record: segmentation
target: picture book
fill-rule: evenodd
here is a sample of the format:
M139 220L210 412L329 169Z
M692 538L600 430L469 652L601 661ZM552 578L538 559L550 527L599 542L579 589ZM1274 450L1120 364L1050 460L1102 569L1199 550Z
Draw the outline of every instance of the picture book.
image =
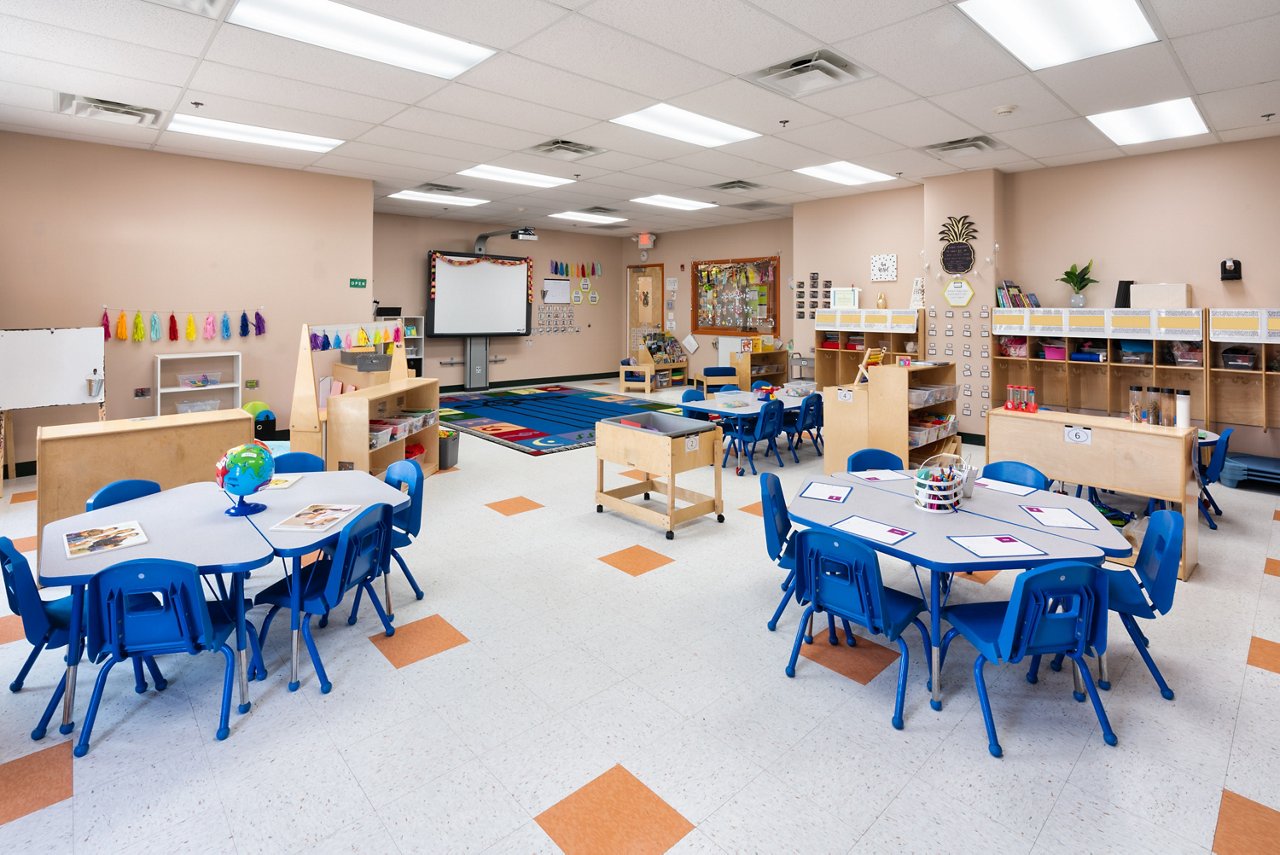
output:
M263 490L273 490L286 489L294 484L303 476L301 472L294 474L275 474L268 483L261 488Z
M332 528L360 508L359 504L313 504L301 509L282 521L271 527L271 530L303 532L323 532Z
M148 539L137 521L131 521L99 527L64 534L64 545L66 556L70 559L106 552L146 543Z

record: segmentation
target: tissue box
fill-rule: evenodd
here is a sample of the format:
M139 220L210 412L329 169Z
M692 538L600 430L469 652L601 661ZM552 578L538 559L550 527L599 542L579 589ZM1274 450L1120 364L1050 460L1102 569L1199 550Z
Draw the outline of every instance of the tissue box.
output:
M1172 284L1168 283L1140 284L1136 283L1131 286L1131 307L1137 309L1175 309L1191 307L1191 296L1189 284L1183 283Z

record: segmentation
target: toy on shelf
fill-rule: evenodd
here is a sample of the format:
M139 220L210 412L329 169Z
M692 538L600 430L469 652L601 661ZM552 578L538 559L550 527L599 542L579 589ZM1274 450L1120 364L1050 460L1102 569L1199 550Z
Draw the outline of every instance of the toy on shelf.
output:
M1035 413L1039 410L1036 401L1036 386L1007 385L1004 409Z

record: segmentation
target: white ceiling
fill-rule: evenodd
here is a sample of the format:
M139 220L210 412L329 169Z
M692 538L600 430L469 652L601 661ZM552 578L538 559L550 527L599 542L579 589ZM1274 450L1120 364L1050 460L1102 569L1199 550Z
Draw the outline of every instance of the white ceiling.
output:
M1211 133L1159 145L1160 150L1280 134L1280 117L1268 122L1260 117L1280 109L1280 0L1140 0L1159 42L1032 73L945 0L471 0L343 0L349 5L493 48L497 54L451 82L227 24L233 1L223 3L217 19L175 8L182 0L0 0L0 129L371 179L378 211L559 230L575 228L545 215L568 209L607 206L629 221L612 230L580 224L579 231L602 234L685 229L790 216L793 203L918 183L928 176L989 167L1014 171L1127 156L1142 150L1119 149L1083 118L1087 114L1191 95L1201 109ZM347 140L326 155L222 141L59 114L59 92L159 109L191 112L214 118ZM709 150L609 123L608 119L663 101L762 133L762 137ZM821 49L833 50L870 74L867 78L795 101L754 85L743 75ZM844 188L790 170L846 159L902 178L867 188ZM574 184L544 190L461 177L455 173L481 162L578 179ZM494 202L480 207L447 209L384 198L427 182L448 184ZM925 145L982 133L1008 147L982 156L940 159L917 150ZM529 147L554 137L597 146L608 151L570 163L530 152ZM628 201L658 192L720 204L703 212L669 212ZM760 184L757 190L724 192L709 187L736 178ZM1018 106L1009 117L994 114L1000 105Z

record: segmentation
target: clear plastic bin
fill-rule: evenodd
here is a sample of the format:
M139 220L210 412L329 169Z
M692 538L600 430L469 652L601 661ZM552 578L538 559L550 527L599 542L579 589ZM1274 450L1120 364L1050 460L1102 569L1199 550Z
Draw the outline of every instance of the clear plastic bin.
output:
M930 437L931 429L927 427L908 427L908 447L913 448L921 446L931 441Z
M392 438L392 431L390 427L386 428L369 431L369 450L375 450L384 446L390 443Z
M207 387L220 384L222 373L217 371L195 374L177 374L178 387L191 389Z
M220 409L221 402L213 398L201 400L188 400L180 401L175 404L176 411L179 413L186 413L212 411Z
M381 419L369 422L371 430L376 429L391 429L391 439L399 439L404 437L413 432L416 421L413 417L402 418L393 418Z
M740 407L749 405L757 398L754 392L738 390L740 391L720 392L715 393L713 403L719 405Z

